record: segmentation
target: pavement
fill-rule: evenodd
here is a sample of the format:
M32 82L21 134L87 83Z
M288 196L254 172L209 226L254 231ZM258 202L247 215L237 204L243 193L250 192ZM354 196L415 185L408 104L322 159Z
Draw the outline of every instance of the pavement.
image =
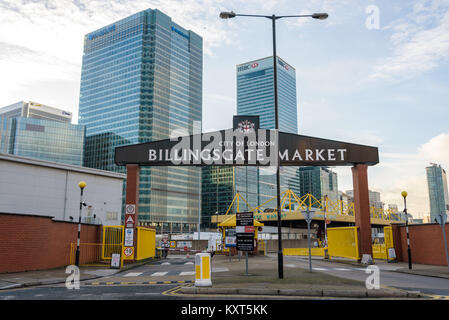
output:
M230 271L221 273L212 273L212 287L203 287L185 286L180 288L177 292L190 295L218 295L273 296L322 297L357 298L417 298L421 296L418 292L401 290L394 288L385 287L378 289L368 290L364 281L359 281L333 276L329 274L317 271L310 273L307 269L299 268L295 265L284 262L284 270L283 279L279 279L278 274L276 257L264 256L253 256L248 259L248 276L246 272L246 261L243 256L240 260L234 256L231 261L228 257L215 255L211 267L225 267Z
M408 262L388 262L384 260L376 259L374 263L377 266L382 270L386 270L396 272L403 273L426 276L449 279L449 267L447 266L428 265L412 263L412 269L409 269ZM320 257L313 257L316 259L333 263L337 262L338 263L346 264L359 267L366 266L353 260L341 258L326 260Z
M66 273L66 267L50 269L10 273L0 273L0 290L14 289L19 288L45 285L49 285L65 283L70 273ZM125 265L121 270L111 269L106 266L80 266L80 281L91 280L113 275L113 274L138 267L149 262L148 261L141 262Z

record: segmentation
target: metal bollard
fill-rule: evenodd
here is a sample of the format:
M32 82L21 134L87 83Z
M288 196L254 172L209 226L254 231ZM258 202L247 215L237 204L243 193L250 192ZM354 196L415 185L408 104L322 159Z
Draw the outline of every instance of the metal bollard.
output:
M195 286L212 286L211 275L211 258L209 253L197 253L195 256Z

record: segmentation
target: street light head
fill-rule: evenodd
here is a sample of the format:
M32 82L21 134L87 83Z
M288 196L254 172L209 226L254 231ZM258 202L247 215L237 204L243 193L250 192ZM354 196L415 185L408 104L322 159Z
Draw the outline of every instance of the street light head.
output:
M84 189L86 186L86 182L84 181L80 181L78 185L80 188L80 189Z
M406 191L402 191L402 194L401 192L402 197L406 198L408 194L407 193Z
M328 18L328 14L326 13L314 13L313 15L312 13L312 18L317 19L324 20Z
M230 12L221 12L219 16L220 18L225 19L233 18L237 15L232 11Z

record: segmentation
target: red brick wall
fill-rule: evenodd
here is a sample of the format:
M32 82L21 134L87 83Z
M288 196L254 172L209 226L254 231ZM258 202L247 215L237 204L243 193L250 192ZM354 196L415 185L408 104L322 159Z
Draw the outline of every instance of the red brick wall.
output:
M78 225L77 223L54 221L49 217L26 215L8 214L0 213L0 273L5 272L19 272L23 271L47 269L64 266L69 264L70 251L70 244L75 243L76 245ZM102 226L82 224L81 231L81 243L100 243ZM83 263L83 255L81 255L80 263Z
M415 263L419 264L440 265L446 266L447 264L446 255L444 247L442 229L439 224L422 224L420 225L409 225L409 232L412 264ZM405 225L398 226L394 225L393 228L393 235L396 254L399 262L400 261L408 262L407 245L407 237ZM449 241L449 226L447 223L445 227L446 236L446 240Z

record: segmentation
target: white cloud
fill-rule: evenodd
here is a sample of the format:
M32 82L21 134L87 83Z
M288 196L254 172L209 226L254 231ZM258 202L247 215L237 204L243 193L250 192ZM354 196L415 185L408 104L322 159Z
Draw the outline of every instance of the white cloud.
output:
M417 217L421 217L429 214L429 205L427 181L425 167L429 166L430 161L441 164L443 168L449 169L449 133L443 133L432 138L427 142L423 144L413 153L379 153L380 160L379 164L368 169L370 189L381 192L381 200L387 204L397 204L399 208L403 208L403 200L400 193L404 190L408 191L407 204L409 211ZM351 171L347 168L335 168L338 173L339 185L339 190L345 190L352 189L352 176Z
M376 65L370 77L372 79L380 79L395 80L408 79L436 68L442 63L449 59L449 22L448 1L436 1L432 2L424 1L418 1L413 8L413 12L405 17L397 20L383 29L385 30L392 30L391 41L393 48L393 54Z

